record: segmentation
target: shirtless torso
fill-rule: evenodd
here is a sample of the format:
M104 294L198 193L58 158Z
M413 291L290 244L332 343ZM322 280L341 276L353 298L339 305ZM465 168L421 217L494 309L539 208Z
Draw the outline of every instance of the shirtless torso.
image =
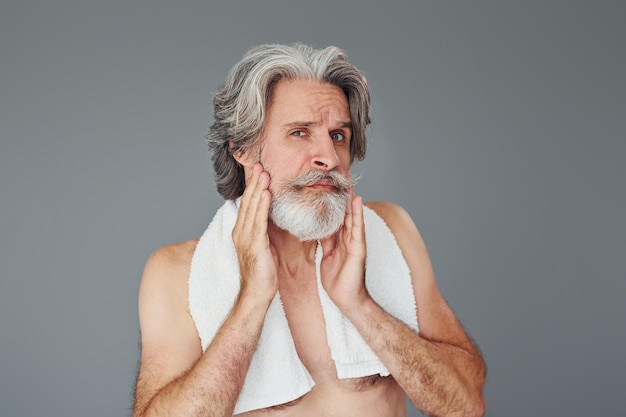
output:
M391 377L377 377L373 385L368 377L357 380L336 380L319 383L310 392L299 399L289 403L262 410L258 410L240 414L240 416L253 417L259 416L278 417L313 417L326 416L330 417L339 416L351 417L368 416L395 417L406 416L405 395Z
M315 276L315 270L312 265L300 278L280 277L280 294L298 354L303 363L311 374L316 384L312 390L301 398L284 405L242 414L242 416L295 416L302 417L335 416L339 417L360 416L400 417L406 415L405 394L393 378L374 375L368 377L349 379L337 379L335 366L331 358L325 332L325 327Z
M238 414L247 417L266 416L270 417L307 416L348 417L398 417L406 415L405 394L392 376L384 377L377 375L351 379L338 379L326 340L324 322L316 284L314 265L310 265L307 269L298 273L298 279L283 273L279 275L279 290L292 335L300 358L313 378L316 384L310 392L291 402L264 409ZM146 350L152 345L149 339L145 341L143 366L149 368L143 371L153 378L155 392L166 381L175 379L177 375L183 374L199 360L202 355L200 340L188 309L188 276L192 257L198 241L194 240L166 246L156 251L148 265L158 269L159 274L144 274L150 278L143 283L141 291L152 301L148 305L159 306L158 310L146 313L153 317L157 316L168 317L166 325L171 337L181 341L171 346L177 351ZM162 358L166 356L173 359L163 366L156 366L150 371L153 355ZM150 386L144 388L146 397L154 395ZM142 337L149 338L151 333L148 327Z
M426 252L418 249L406 257L411 269L417 300L420 335L454 342L431 344L420 336L412 342L431 357L417 363L412 348L375 340L384 355L386 349L397 353L399 361L389 377L370 376L363 378L338 380L328 347L312 261L301 262L297 268L278 268L278 288L299 357L311 374L316 384L311 391L300 398L285 404L240 414L249 417L259 416L394 417L406 416L406 385L400 386L397 378L404 378L404 384L411 384L412 366L418 366L421 374L438 376L422 388L415 389L411 401L417 406L437 401L428 387L456 386L463 390L475 386L479 394L484 382L484 364L435 286ZM218 347L208 356L202 352L200 338L188 308L188 281L191 262L198 240L192 240L162 247L152 255L146 265L140 290L139 303L142 344L141 366L137 385L134 415L138 417L169 415L212 415L213 404L228 398L236 399L239 392L226 390L225 381L234 385L233 373L245 368L236 363L228 363L245 350L254 351L256 345L240 346L244 340L236 335L258 328L259 324L247 326L260 313L247 313L257 307L243 305L236 315L227 319ZM399 208L385 204L367 204L384 219L394 233L401 248L407 248L407 241L422 242L414 227L400 219L408 219ZM367 324L361 328L369 337L382 330L380 323L403 337L413 337L412 332L381 316L366 319L373 331L368 333ZM451 378L449 369L466 369L471 375L456 382ZM445 367L438 362L443 351L447 353L455 368ZM439 402L443 411L469 400ZM213 397L207 396L205 385L218 388ZM205 410L199 414L195 414L190 410ZM469 415L481 415L480 410Z

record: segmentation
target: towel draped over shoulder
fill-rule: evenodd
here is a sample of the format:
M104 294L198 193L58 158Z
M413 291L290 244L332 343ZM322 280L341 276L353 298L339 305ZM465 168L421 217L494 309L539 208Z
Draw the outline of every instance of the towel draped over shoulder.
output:
M229 200L219 209L198 243L192 259L189 281L189 308L200 337L203 351L206 350L234 305L240 289L240 274L238 260L232 239L232 231L237 217L238 203ZM296 399L310 391L314 385L314 381L298 356L278 292L267 311L257 349L254 354L241 392L234 409L235 414L285 403ZM393 235L382 219L371 209L364 207L364 217L367 249L366 266L366 286L370 295L382 308L417 332L418 328L415 301L409 268ZM326 329L328 345L340 379L361 377L376 374L387 376L389 371L369 347L355 328L333 303L321 285L319 268L322 256L321 245L317 244L316 265L318 288Z

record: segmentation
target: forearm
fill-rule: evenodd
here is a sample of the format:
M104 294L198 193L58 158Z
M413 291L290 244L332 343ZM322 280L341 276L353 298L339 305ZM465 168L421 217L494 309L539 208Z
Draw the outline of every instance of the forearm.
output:
M231 416L258 342L261 332L265 315L269 304L257 301L249 297L239 299L228 317L205 352L191 369L161 389L139 414L136 410L135 417L170 416Z
M466 349L446 343L428 340L422 337L398 320L390 315L370 299L358 311L344 312L404 390L414 405L430 415L461 416L481 415L483 411L482 389L485 376L484 364L480 355L473 347Z

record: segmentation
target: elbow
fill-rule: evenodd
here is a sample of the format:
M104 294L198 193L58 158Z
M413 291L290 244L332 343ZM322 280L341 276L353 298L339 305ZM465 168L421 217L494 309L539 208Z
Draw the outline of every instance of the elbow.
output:
M136 405L133 407L132 416L133 417L146 417L147 413L146 407L141 407L141 408Z
M460 416L465 417L481 417L485 415L486 409L486 405L484 397L482 390L466 398L465 407L463 408L463 412L459 413Z
M468 405L464 416L469 417L482 417L486 412L486 402L484 396L484 388L486 380L486 368L483 361L482 365L476 377L467 392L467 400L466 404Z
M472 405L469 410L465 413L465 417L483 417L486 411L486 406L484 398L481 393L472 403Z
M486 410L486 404L482 392L472 396L468 396L463 399L459 398L456 400L440 403L439 407L430 406L410 397L409 398L413 405L428 415L439 416L472 417L484 417Z

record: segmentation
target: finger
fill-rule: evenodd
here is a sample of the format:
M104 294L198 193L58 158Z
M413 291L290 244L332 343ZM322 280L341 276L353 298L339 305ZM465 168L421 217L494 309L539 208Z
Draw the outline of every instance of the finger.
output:
M241 199L237 221L239 227L249 227L249 223L246 219L250 219L250 215L255 212L258 201L258 189L260 185L262 169L259 164L255 164L253 167L251 172L247 179L245 188Z
M244 190L241 197L240 206L240 211L247 209L247 201L255 186L256 177L258 169L254 166L247 174L245 178L245 185Z
M354 193L354 189L355 188L351 187L348 193L348 199L349 203L346 206L346 212L347 214L351 214L352 210L351 203L353 200L355 195Z
M269 243L269 238L268 240L267 233L269 216L269 212L271 200L271 193L266 189L261 189L258 202L252 223L253 228L251 231L256 237L264 239L266 243Z
M258 163L254 165L256 180L250 196L246 214L246 220L244 228L246 233L249 233L252 238L256 237L262 239L267 242L266 236L271 196L269 189L270 178L268 173L263 169L262 165Z
M346 237L350 237L352 232L353 216L353 212L352 207L354 200L353 193L351 193L348 203L347 205L346 203L346 213L344 219L343 230L346 236Z
M346 240L346 239L350 239L352 235L353 222L352 221L352 214L346 214L344 219L344 223L342 228L340 230L338 236L342 241L342 242Z
M352 228L351 232L351 236L356 239L362 240L364 237L364 230L363 207L362 198L359 196L355 196L352 200L351 206L352 206L351 224Z
M256 189L259 183L260 175L263 171L262 167L258 164L255 164L252 168L246 180L246 185L243 196L248 200L253 196Z
M336 243L337 245L335 234L328 236L321 239L319 241L322 248L323 257L325 257L332 253L336 247Z

